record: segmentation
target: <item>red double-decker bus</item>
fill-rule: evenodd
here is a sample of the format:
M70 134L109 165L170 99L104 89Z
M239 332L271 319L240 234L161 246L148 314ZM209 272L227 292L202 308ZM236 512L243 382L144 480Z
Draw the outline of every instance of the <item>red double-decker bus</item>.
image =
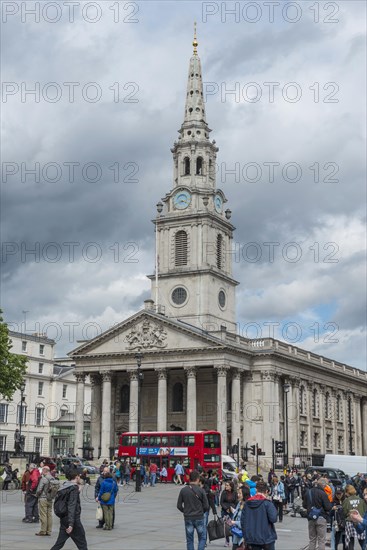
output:
M168 473L168 481L172 481L174 476L174 468L179 461L184 467L187 473L195 469L200 465L205 470L217 470L218 474L221 475L221 436L219 432L215 431L175 431L171 432L140 432L140 460L142 464L156 463L159 469L165 466ZM121 435L118 455L120 459L129 459L131 465L136 468L137 456L137 450L138 436L136 432L126 432Z

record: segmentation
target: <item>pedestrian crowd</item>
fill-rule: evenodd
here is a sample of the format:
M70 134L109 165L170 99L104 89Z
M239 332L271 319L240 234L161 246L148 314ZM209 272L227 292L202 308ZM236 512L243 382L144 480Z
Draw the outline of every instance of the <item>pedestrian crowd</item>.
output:
M303 475L295 469L286 471L278 475L271 469L266 480L260 475L248 476L245 465L233 478L222 483L216 470L205 472L199 464L198 470L186 471L180 461L175 465L173 482L182 486L178 497L177 508L183 513L186 538L187 550L194 550L194 533L198 538L198 550L204 550L209 539L223 538L225 547L231 546L233 550L274 550L277 538L275 524L283 521L284 514L290 513L294 517L297 511L308 520L309 550L325 550L327 545L333 550L367 550L367 478L361 474L346 480L344 486L334 486L325 474L316 471L312 474ZM90 479L86 470L78 471L72 463L66 471L67 480L62 484L57 477L57 468L53 469L41 462L39 468L34 464L28 464L19 484L25 496L25 515L22 522L41 524L35 536L51 536L54 512L60 519L59 535L51 550L60 550L70 537L80 550L87 550L86 536L81 520L80 492L83 484L90 484ZM100 466L99 474L94 487L94 495L97 505L97 529L113 530L115 521L115 503L120 485L129 485L135 471L128 461L105 461ZM155 487L158 479L161 483L167 483L167 470L164 466L160 471L154 461L140 466L141 483L143 487ZM3 476L3 489L8 490L9 483L13 478L11 464L6 464ZM214 519L209 521L210 511ZM327 541L327 532L332 533Z

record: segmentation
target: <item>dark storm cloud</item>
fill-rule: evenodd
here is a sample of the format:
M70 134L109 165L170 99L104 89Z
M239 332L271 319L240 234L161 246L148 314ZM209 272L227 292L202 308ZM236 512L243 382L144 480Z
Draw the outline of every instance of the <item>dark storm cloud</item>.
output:
M79 322L79 336L85 323L95 320L104 329L136 312L149 295L150 282L144 276L154 271L154 228L155 204L173 187L171 150L183 117L188 60L191 53L192 19L201 20L201 3L140 3L139 24L118 26L106 20L98 24L22 24L13 20L3 27L3 80L28 84L57 82L65 93L64 82L79 82L74 104L63 99L55 103L22 101L16 96L3 103L4 129L3 161L28 164L58 162L98 163L103 171L101 180L94 183L83 180L79 170L73 184L64 168L59 182L20 182L18 177L9 177L2 187L3 241L30 249L40 242L39 261L30 255L10 254L4 264L3 305L7 319L19 323L25 309L30 323ZM309 15L297 23L222 24L217 17L198 25L199 47L206 82L215 82L220 92L207 98L207 119L219 148L217 186L225 191L237 230L234 239L242 254L234 263L234 275L242 282L238 292L238 322L291 319L306 325L330 320L320 305L333 304L333 318L340 326L340 343L332 349L304 337L305 346L343 361L364 367L364 351L356 355L354 349L361 346L361 331L364 324L360 297L364 292L363 222L365 199L363 167L360 160L364 156L363 109L363 79L359 68L364 55L363 4L354 2L341 5L339 25L314 24ZM224 172L252 161L259 164L266 175L263 163L271 161L281 164L274 181L236 182ZM257 104L221 95L222 88L253 81L262 87L263 97ZM302 246L302 258L294 265L280 254L270 263L265 242L279 242L278 251L292 241ZM313 163L337 162L339 183L314 182ZM133 89L123 89L125 83L136 83L138 103L115 102L111 87L118 81L123 98ZM103 92L101 100L93 104L81 99L80 90L87 82L97 82ZM302 99L295 104L282 99L283 85L296 80L302 88ZM284 180L281 170L290 161L302 167L302 179L294 184ZM323 103L325 82L335 82L339 85L338 104ZM56 263L42 256L43 247L52 242L61 246L62 256ZM336 241L338 264L324 264L324 244ZM247 242L258 243L263 255L253 264L243 254ZM93 263L82 251L84 244L96 242L102 257ZM273 104L266 100L266 81L280 81ZM58 343L58 354L64 354L76 345L63 336ZM137 182L122 181L131 173L126 163L137 163ZM319 81L321 101L315 104L310 86ZM78 242L73 263L63 243ZM120 183L113 182L112 164L120 163ZM315 261L315 243L319 243L321 260Z

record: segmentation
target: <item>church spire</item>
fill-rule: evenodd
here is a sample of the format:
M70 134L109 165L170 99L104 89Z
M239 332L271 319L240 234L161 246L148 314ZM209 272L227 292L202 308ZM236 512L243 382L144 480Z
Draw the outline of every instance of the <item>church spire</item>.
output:
M193 54L190 59L188 77L186 101L185 108L184 121L180 133L184 139L184 136L200 137L201 139L208 138L209 133L209 129L206 122L205 107L203 95L202 70L200 59L197 52L198 40L197 42L196 23L194 25ZM191 128L191 133L184 132L185 129L190 130Z

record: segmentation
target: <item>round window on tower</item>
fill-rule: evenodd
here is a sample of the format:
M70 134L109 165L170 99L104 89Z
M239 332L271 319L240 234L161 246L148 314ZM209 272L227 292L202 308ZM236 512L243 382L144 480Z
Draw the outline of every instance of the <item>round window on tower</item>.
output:
M226 304L226 295L224 291L222 290L220 290L218 295L218 299L219 305L222 309L224 309Z
M176 287L173 291L171 295L171 299L172 301L175 305L180 306L184 305L187 300L188 296L187 291L185 288L181 287Z

